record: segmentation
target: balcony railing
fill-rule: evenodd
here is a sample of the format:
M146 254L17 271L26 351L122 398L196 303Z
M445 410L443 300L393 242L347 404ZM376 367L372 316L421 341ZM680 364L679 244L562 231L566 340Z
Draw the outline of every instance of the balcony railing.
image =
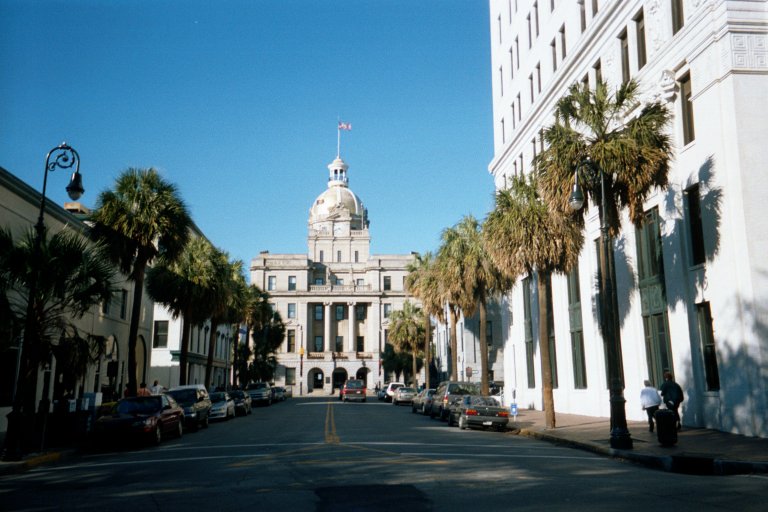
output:
M345 293L365 291L372 291L372 286L367 284L365 285L358 285L310 285L310 292L321 293Z

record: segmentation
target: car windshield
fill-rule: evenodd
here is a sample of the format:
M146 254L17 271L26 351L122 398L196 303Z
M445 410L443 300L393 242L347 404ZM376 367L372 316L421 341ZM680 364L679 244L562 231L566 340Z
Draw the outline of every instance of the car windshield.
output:
M151 414L158 411L161 405L161 400L159 396L154 396L152 397L143 397L120 400L116 406L116 412L122 414Z
M356 389L362 389L363 385L362 381L354 380L350 381L348 381L346 385L347 388Z
M230 394L231 397L237 399L244 398L245 395L244 392L240 391L232 391Z
M265 383L253 383L255 384L250 384L247 389L252 390L262 389L266 389L267 388L267 384Z
M210 398L212 402L219 402L224 401L228 398L227 397L226 393L222 392L215 392L210 395Z
M169 392L170 395L178 402L182 404L186 404L193 403L197 400L197 393L195 389L182 389Z

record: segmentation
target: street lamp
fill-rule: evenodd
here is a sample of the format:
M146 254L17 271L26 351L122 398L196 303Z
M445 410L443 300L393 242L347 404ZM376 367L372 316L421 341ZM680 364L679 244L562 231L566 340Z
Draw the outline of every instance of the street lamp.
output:
M75 168L66 189L71 200L78 200L84 192L82 184L82 178L79 171L80 161L78 152L64 142L58 146L50 150L46 156L43 185L38 218L34 227L35 233L31 264L31 273L28 285L29 293L25 323L24 334L19 343L16 374L12 396L13 405L12 410L8 417L8 425L3 456L4 461L20 460L23 451L22 446L23 416L31 411L24 411L24 400L22 388L27 370L26 356L24 352L27 339L35 328L34 307L41 267L41 259L42 241L45 233L44 214L46 202L46 193L48 173L54 171L58 168L65 169Z
M627 427L621 370L620 343L617 334L617 325L613 300L614 294L613 275L614 269L608 223L605 217L607 212L604 173L602 167L588 157L577 167L574 176L574 187L569 199L569 206L576 212L584 206L585 198L578 181L579 170L592 180L600 178L601 200L599 206L600 234L600 286L601 330L607 350L607 361L609 380L610 406L610 446L616 449L632 449L633 443Z

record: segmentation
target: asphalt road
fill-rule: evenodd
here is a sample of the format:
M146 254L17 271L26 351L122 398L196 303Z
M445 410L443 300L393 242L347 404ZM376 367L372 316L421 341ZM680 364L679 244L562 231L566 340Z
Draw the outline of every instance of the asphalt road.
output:
M214 424L210 428L165 441L161 446L81 453L58 465L46 466L0 479L0 511L78 510L121 511L314 511L443 511L548 510L630 511L669 510L679 511L764 510L768 501L768 476L707 477L666 473L508 433L461 430L413 413L408 406L397 407L374 400L364 403L343 403L330 399L293 399L268 407L255 408L252 415Z

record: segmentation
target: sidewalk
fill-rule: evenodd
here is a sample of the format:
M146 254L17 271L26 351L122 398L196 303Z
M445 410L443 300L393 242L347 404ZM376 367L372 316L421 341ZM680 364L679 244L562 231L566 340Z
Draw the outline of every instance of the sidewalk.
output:
M543 411L520 410L515 422L510 417L510 429L522 435L569 446L667 471L691 474L712 475L726 475L750 473L768 473L768 439L742 436L709 429L684 427L678 434L678 442L674 447L660 446L655 433L648 432L648 422L628 421L628 428L633 441L633 450L618 450L610 447L610 419L556 413L556 429L546 429Z
M510 432L644 465L657 469L674 472L705 475L726 475L756 473L768 473L768 439L741 436L703 428L683 428L678 434L678 442L674 447L664 447L659 444L655 433L650 433L646 422L629 421L628 426L633 442L633 450L618 450L610 447L609 419L558 413L556 417L556 429L545 429L544 412L533 410L520 410L516 420L510 419ZM20 462L0 462L0 476L27 470L38 466L65 460L76 453L76 448L49 449L46 453L29 454ZM0 445L1 447L5 433L0 431Z

